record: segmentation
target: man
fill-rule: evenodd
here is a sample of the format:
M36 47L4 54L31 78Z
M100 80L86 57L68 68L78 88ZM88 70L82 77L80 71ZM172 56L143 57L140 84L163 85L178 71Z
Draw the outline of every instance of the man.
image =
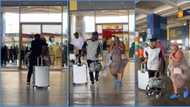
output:
M157 40L156 38L152 38L151 40L150 38L150 46L145 49L145 55L144 53L145 57L145 61L143 62L147 63L147 66L149 78L154 77L157 71L158 72L159 72L160 66L160 62L162 58L162 53L160 49L160 48L157 47Z
M99 79L99 70L98 72L95 68L96 65L95 65L98 60L98 57L100 53L100 47L98 39L98 34L97 32L93 32L92 35L91 39L90 39L85 43L87 55L87 61L89 69L89 74L92 85L94 85L94 81L95 79L97 83ZM94 75L94 71L95 73L95 78Z
M78 32L76 32L74 33L74 37L71 42L71 43L74 47L76 57L79 58L77 60L79 61L77 61L80 65L81 62L81 58L80 60L81 55L81 51L84 43L84 39L80 36Z
M31 52L29 60L29 67L27 77L27 85L30 85L31 76L33 72L33 67L37 65L37 58L40 57L43 43L42 44L41 36L39 34L35 34L34 37L34 39L31 43Z

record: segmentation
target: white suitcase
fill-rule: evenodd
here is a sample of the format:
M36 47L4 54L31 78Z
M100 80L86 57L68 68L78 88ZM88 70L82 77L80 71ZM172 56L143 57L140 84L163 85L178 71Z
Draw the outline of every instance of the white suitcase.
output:
M74 64L73 67L73 83L74 85L81 84L87 84L87 80L88 82L87 77L87 66L84 64L80 65Z
M36 66L34 67L33 78L33 86L36 87L41 87L44 88L42 87L46 88L49 87L49 66Z
M148 85L149 79L148 73L147 70L140 69L142 70L138 70L138 88L142 90L146 90L146 86Z

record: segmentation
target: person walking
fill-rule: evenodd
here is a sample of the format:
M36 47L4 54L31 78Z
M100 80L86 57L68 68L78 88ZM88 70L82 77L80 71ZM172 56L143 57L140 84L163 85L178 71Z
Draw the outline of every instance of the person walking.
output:
M114 37L114 40L112 44L111 45L111 50L110 48L111 54L111 63L110 67L111 73L114 78L114 82L115 86L120 85L118 86L122 86L122 80L124 69L125 64L123 62L122 57L122 53L123 55L125 48L123 47L125 47L123 43L123 41L122 43L119 39L119 37Z
M40 37L42 36L39 34L35 34L34 37L34 39L31 43L31 53L29 57L29 65L27 77L27 85L30 85L30 82L33 71L34 66L38 65L37 64L37 58L39 58L40 57L43 43Z
M82 48L84 44L84 38L81 36L80 36L78 32L75 32L74 34L74 38L71 40L71 44L74 46L74 51L77 59L77 63L81 64L81 60Z
M186 83L189 73L188 74L189 70L189 67L186 60L185 61L185 57L183 53L179 48L178 44L177 43L173 43L171 46L171 52L169 56L169 63L168 68L170 72L170 77L172 81L173 88L174 94L173 93L170 97L170 99L177 99L179 96L178 89L183 89L183 97L186 98L188 97L189 93L188 88Z
M162 53L160 48L158 47L157 46L157 38L154 38L150 39L150 47L149 45L146 49L145 47L144 54L145 60L141 63L146 64L147 64L147 66L148 74L149 78L158 77L160 76L160 65L162 64L160 64L163 57L162 58ZM161 90L161 88L151 88L154 90L158 90L158 92L162 91ZM155 93L159 95L160 93Z
M94 85L96 79L96 82L100 81L99 80L99 72L96 68L95 70L96 62L98 61L98 57L100 53L100 45L98 39L98 34L97 32L93 32L92 35L91 39L87 40L85 44L84 44L86 48L85 47L87 54L87 62L89 69L89 74L92 86L93 85ZM94 73L95 71L95 75L94 77Z
M156 74L156 72L159 72L160 66L161 58L164 58L162 57L162 53L160 49L160 48L157 47L157 40L156 38L152 38L151 40L150 38L150 46L145 49L144 53L145 59L144 63L148 64L147 65L148 72L149 78L154 77Z

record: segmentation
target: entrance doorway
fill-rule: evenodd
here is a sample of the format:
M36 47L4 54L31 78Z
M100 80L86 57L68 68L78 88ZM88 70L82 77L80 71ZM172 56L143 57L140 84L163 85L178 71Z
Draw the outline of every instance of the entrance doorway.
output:
M62 67L62 50L61 45L63 41L63 37L61 34L62 24L60 23L21 23L20 26L21 33L20 40L20 48L19 68L25 69L27 67L28 63L28 53L29 55L31 44L32 39L33 41L33 35L36 34L40 34L41 36L41 37L45 38L48 44L51 61L51 68L55 70L60 70Z

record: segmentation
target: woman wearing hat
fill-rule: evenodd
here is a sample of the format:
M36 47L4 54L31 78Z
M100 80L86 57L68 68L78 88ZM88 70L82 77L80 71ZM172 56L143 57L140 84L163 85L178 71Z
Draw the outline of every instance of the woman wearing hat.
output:
M186 61L185 60L184 54L183 53L179 48L177 43L173 43L171 46L171 52L169 58L169 63L168 68L170 72L170 77L172 81L173 88L174 94L170 96L170 99L175 99L179 97L178 89L182 88L183 89L184 89L183 93L183 97L186 98L187 98L189 93L188 91L188 87L186 86L186 82L188 74L188 71L189 67Z

